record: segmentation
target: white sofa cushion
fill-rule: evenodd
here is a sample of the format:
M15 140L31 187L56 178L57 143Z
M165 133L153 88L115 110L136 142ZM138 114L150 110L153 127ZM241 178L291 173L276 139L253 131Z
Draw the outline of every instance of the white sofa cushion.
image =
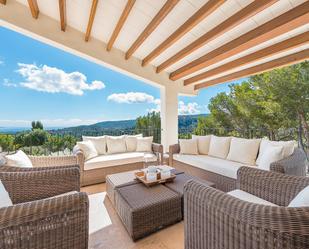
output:
M258 152L261 140L262 139L247 139L232 137L230 147L229 153L227 157L227 160L235 161L238 162L251 165L255 165Z
M126 153L111 154L105 155L101 155L99 156L86 161L84 165L84 170L89 170L103 168L108 167L119 166L127 164L142 162L144 162L146 157L147 158L147 162L155 162L157 161L157 157L153 153L133 152L128 152Z
M237 179L237 172L240 167L245 166L250 166L239 163L218 158L205 155L192 155L174 154L174 160L176 160L183 163L208 171L222 175L230 178Z
M153 138L152 136L150 137L137 137L137 146L136 151L139 152L152 152L152 148Z
M125 137L127 152L135 152L137 148L137 138L139 137L143 137L143 134L140 134L136 135L126 135Z
M209 151L208 155L211 156L212 156L225 159L227 156L229 152L230 146L231 137L220 137L212 135L211 137Z
M260 161L258 167L260 169L266 170L270 170L270 167L271 163L278 161L284 158L283 153L283 146L279 146L270 144L268 144L265 150L260 158Z
M99 155L106 154L107 150L106 141L106 136L100 136L96 137L88 136L82 136L83 141L91 141L95 147L96 150Z
M107 136L107 153L110 154L121 153L125 153L126 151L126 145L125 136Z
M77 142L77 146L84 154L86 160L99 156L98 155L97 151L94 145L91 141L84 141L82 142Z
M273 206L277 206L277 205L263 199L249 193L238 189L228 192L227 193L227 194L237 198L241 200L257 204L264 205Z
M3 154L0 154L0 166L2 166L6 164L7 162L7 160Z
M11 155L7 155L6 158L6 164L10 166L21 167L26 167L28 168L33 167L32 163L30 159L22 150L18 150L17 153Z
M291 140L292 141L270 141L267 139L262 139L260 146L259 153L259 155L256 161L256 164L259 165L261 158L265 152L268 145L281 146L283 146L283 158L285 158L293 154L294 153L295 145L295 141Z
M288 207L309 207L309 186L306 187L298 193L296 197L289 203Z
M209 151L210 142L211 138L211 135L203 136L192 135L192 139L197 139L198 148L198 152L199 154L208 155Z
M198 155L198 143L197 139L179 139L180 153L180 154L197 155Z
M10 197L3 184L0 179L0 208L5 207L12 206L13 204Z

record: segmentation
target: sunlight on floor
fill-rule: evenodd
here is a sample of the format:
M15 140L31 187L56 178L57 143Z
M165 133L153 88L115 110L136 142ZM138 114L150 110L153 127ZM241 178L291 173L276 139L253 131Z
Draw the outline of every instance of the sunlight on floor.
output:
M95 233L96 232L110 225L112 225L112 221L104 204L105 197L107 199L106 192L101 192L103 193L100 193L89 195L89 234Z

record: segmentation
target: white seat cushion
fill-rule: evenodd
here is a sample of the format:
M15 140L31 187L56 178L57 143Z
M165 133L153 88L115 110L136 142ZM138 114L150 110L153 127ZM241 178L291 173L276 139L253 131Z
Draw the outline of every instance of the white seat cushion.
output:
M237 172L240 167L245 166L250 166L236 162L230 161L223 159L213 157L204 155L190 155L174 154L174 159L183 163L199 168L215 173L228 177L235 179L237 179Z
M246 139L233 137L231 140L230 148L229 153L227 157L227 160L235 161L238 162L251 165L255 165L258 152L261 140L262 139Z
M251 194L241 190L237 189L226 193L241 200L257 204L264 205L273 206L277 206L277 205L263 199Z
M135 152L129 152L127 153L122 153L105 155L101 155L99 156L86 161L84 165L84 170L89 170L108 167L118 166L133 163L143 162L145 161L145 157L147 157L147 162L152 162L157 161L157 156L151 153Z
M289 203L288 207L309 207L309 186L307 186L297 194L295 198Z
M3 184L0 179L0 208L5 207L12 206L13 204L8 193L5 188Z
M6 157L6 164L9 166L21 167L25 167L29 168L33 167L32 163L29 157L21 150L20 150L15 153L16 154L8 155Z

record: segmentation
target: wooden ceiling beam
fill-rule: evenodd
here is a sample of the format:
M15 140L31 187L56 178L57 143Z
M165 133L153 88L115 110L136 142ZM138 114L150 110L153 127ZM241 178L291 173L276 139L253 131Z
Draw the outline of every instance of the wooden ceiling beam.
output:
M180 60L193 52L221 35L229 30L230 30L251 17L262 11L279 0L256 0L250 4L233 15L220 24L209 31L177 53L162 63L157 67L157 73L161 72L168 67L174 64Z
M39 10L37 2L37 0L28 0L28 4L33 18L37 19L39 15Z
M0 0L0 3L5 5L6 4L6 0Z
M85 36L85 41L89 41L90 36L92 28L93 22L95 17L98 1L99 0L92 0L92 4L90 12L89 17L87 28Z
M147 26L137 39L132 45L126 53L125 55L125 59L129 59L133 54L142 44L149 36L159 25L163 20L170 12L176 5L179 1L180 0L167 0L163 7L160 10L157 14Z
M278 43L260 50L248 55L227 63L218 67L190 78L184 81L184 85L188 85L213 76L226 72L235 68L249 64L254 62L286 51L309 43L309 31Z
M237 54L257 45L274 38L287 32L309 23L309 0L298 6L275 18L256 28L233 40L210 52L186 65L182 67L170 74L170 79L175 80L179 79L195 72L206 67L221 61L227 58Z
M61 30L64 31L65 31L66 27L66 0L59 0L59 6L60 20Z
M246 69L215 79L211 80L195 85L194 89L196 90L218 84L228 82L242 78L254 75L282 67L298 63L305 60L309 58L309 49L307 49L300 52L282 57L278 59Z
M182 25L171 35L157 47L148 55L144 58L142 62L142 66L144 66L161 54L164 51L171 46L193 28L202 21L224 3L227 1L225 0L210 0L205 4L193 15Z
M134 5L136 1L137 0L128 0L126 5L115 28L109 41L107 45L107 46L106 50L109 51L112 49L113 45L117 38L128 16Z

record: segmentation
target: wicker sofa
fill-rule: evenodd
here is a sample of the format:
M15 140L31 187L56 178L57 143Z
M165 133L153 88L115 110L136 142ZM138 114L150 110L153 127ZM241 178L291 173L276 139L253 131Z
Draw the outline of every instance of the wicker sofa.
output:
M234 248L241 249L253 248L258 249L302 249L309 248L309 207L287 207L291 200L304 188L309 185L309 177L292 176L248 167L242 167L238 170L237 183L237 188L279 206L273 206L263 205L241 200L221 191L204 185L198 182L190 181L185 185L184 193L185 217L185 249L217 249L221 248L230 249Z
M169 146L169 165L179 170L183 171L187 173L215 183L217 189L227 192L236 188L236 184L237 174L238 169L243 166L250 166L239 163L230 161L223 159L202 155L179 155L180 149L179 144ZM272 163L270 166L270 170L286 174L304 176L306 173L306 157L304 152L300 149L296 148L293 154L288 157L276 162Z
M43 248L47 249L68 248L84 249L88 248L88 198L86 193L80 193L80 179L79 168L75 166L25 168L1 166L0 171L0 179L8 192L13 203L13 206L0 208L0 248L13 249L39 249Z
M81 173L81 185L85 186L105 182L107 175L121 172L139 169L143 168L145 161L145 157L148 162L156 164L160 164L163 159L163 146L159 144L153 143L152 146L152 153L144 153L130 152L118 154L106 155L100 155L99 157L88 160L85 160L85 156L82 150L81 150L76 146L73 151L74 155L77 159L77 163L80 167Z

